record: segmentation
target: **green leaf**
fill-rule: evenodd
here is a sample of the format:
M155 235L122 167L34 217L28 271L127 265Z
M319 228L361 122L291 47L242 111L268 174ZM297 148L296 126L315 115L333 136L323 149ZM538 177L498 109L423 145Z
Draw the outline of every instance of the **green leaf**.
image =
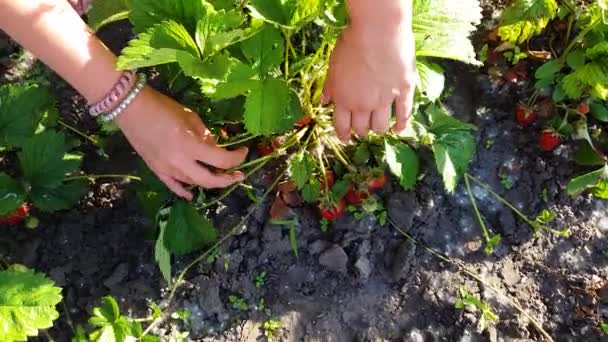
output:
M28 336L38 336L38 329L46 329L52 327L52 322L60 316L55 307L62 299L61 288L55 287L53 282L41 274L29 270L23 271L8 270L0 272L0 341L26 341Z
M183 24L187 31L193 33L199 20L208 14L206 13L213 10L212 6L207 1L201 0L130 0L130 6L131 10L129 18L133 25L136 32L141 33L163 21L170 20Z
M608 57L608 42L606 41L602 41L595 45L585 51L585 56L592 60L600 60L606 57Z
M418 89L429 101L433 102L439 99L445 87L445 77L443 68L436 64L428 62L425 58L417 58L416 65L419 78Z
M417 56L435 57L458 60L467 63L481 65L476 59L476 54L469 38L470 34L475 31L481 19L481 9L478 0L413 0L413 17L412 28L415 36L416 50Z
M585 65L586 60L585 53L580 50L576 50L576 51L570 53L567 57L566 61L568 66L573 69L575 70Z
M198 49L194 40L183 25L173 21L164 21L147 30L145 33L141 33L139 37L129 42L129 45L122 52L117 62L117 68L121 70L127 70L171 63L177 61L177 51L184 51L196 57L200 57Z
M552 19L557 15L558 7L556 0L517 0L505 10L501 16L498 33L504 41L517 45L522 44L534 36L539 35Z
M321 190L321 186L320 182L316 179L312 178L309 183L305 184L301 191L303 199L308 203L313 203L317 201L320 195Z
M571 180L567 186L567 191L570 196L575 196L579 195L585 191L596 187L600 181L608 179L608 165L605 166L597 170L575 178Z
M89 323L93 326L99 328L92 333L89 336L92 341L99 342L126 342L128 337L139 337L137 329L134 329L134 323L128 321L125 317L121 315L118 305L114 298L110 296L107 296L102 298L100 306L93 309L93 316L89 319ZM135 323L136 325L140 323Z
M561 84L565 94L571 99L578 100L588 93L599 99L604 100L608 100L608 72L602 64L593 62L594 63L588 63L565 76Z
M464 174L468 168L468 164L472 158L475 152L475 140L471 132L474 128L474 126L462 122L448 115L444 108L438 106L430 106L426 111L430 125L429 130L434 136L432 144L432 148L434 155L437 169L442 176L447 191L451 193L455 190L459 180Z
M603 322L600 324L600 328L601 328L603 333L607 335L608 335L608 323Z
M80 161L68 158L64 134L50 130L37 134L23 145L22 151L18 154L24 177L33 188L49 188L58 187L63 181L65 175L74 171L78 168Z
M272 26L267 24L256 34L252 37L246 40L241 43L241 48L244 55L257 71L258 75L263 76L267 74L271 70L279 65L283 61L284 45L283 38L280 31Z
M592 166L604 165L604 161L601 157L592 147L587 141L581 141L576 152L575 156L575 160L578 165Z
M250 66L239 61L235 61L232 65L225 81L219 82L216 86L205 93L214 100L230 99L242 95L244 95L260 86L261 81L257 79L253 79L255 72Z
M409 145L401 142L390 142L387 138L385 141L385 149L386 161L390 170L399 180L401 185L406 191L413 189L416 183L419 171L419 163L417 155Z
M88 24L94 31L98 31L101 27L120 20L128 19L129 13L129 8L127 0L94 0L90 9L87 13Z
M217 239L217 233L211 222L207 219L199 214L191 204L180 200L172 206L170 215L165 230L163 237L164 243L168 250L174 253L181 255L189 253L213 242Z
M596 119L602 122L608 122L608 109L605 104L596 102L594 102L590 104L590 111L592 116Z
M165 244L164 237L166 230L167 222L161 221L159 224L159 235L156 241L154 254L155 260L159 266L164 279L166 280L170 287L172 282L171 273L171 253L167 248Z
M251 133L255 135L262 135L266 136L283 133L291 128L301 117L301 112L299 113L289 110L292 93L285 81L280 79L270 79L260 82L256 88L248 95L245 106L245 114L244 121L246 129Z
M251 11L251 15L256 18L275 24L291 28L300 26L316 18L321 12L323 0L252 0L248 6Z
M48 111L53 107L53 102L46 87L34 85L24 85L20 86L8 85L0 86L0 147L20 147L34 135L37 126L41 119L43 114Z
M536 70L535 75L536 79L553 79L553 78L563 67L563 66L559 60L552 60L545 63L540 67Z
M303 152L295 155L291 162L291 166L290 169L292 178L298 189L300 190L311 180L314 166L312 159L308 153Z
M4 172L0 172L0 216L3 216L13 212L18 209L20 205L24 203L25 199L24 189L13 179Z
M82 199L86 194L88 190L87 184L82 181L70 181L55 187L33 187L30 191L29 196L36 208L46 212L51 212L70 209Z

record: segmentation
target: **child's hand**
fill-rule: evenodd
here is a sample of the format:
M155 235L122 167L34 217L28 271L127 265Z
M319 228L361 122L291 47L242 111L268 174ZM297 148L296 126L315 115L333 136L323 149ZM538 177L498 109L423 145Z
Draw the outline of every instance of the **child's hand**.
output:
M244 174L240 172L224 173L212 171L198 162L223 170L239 166L245 159L248 152L246 148L230 151L218 147L214 138L197 114L184 107L173 100L147 87L116 121L133 147L157 176L176 194L187 199L192 199L192 193L184 188L184 184L198 185L204 188L222 188L244 180Z
M322 101L326 103L332 101L335 105L335 119L338 136L345 141L349 140L352 130L360 136L366 136L370 130L381 133L388 132L393 102L395 103L397 120L393 129L398 132L405 129L412 109L416 81L415 58L415 46L410 20L403 20L396 24L377 22L363 18L356 20L351 17L351 23L343 32L333 52Z

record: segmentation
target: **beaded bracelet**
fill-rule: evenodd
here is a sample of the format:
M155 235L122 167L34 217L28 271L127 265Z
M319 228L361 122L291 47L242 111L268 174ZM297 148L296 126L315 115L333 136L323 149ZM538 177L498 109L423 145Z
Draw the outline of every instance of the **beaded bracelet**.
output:
M118 106L110 112L106 114L100 116L101 121L106 122L112 121L114 120L125 111L125 110L133 101L140 93L146 85L147 79L146 75L140 72L137 76L137 81L135 85Z
M126 92L129 92L133 87L136 79L136 75L135 71L125 71L121 76L117 82L106 96L100 101L94 104L90 105L89 110L90 115L94 117L98 116L102 113L106 113L115 108L118 102L124 98Z

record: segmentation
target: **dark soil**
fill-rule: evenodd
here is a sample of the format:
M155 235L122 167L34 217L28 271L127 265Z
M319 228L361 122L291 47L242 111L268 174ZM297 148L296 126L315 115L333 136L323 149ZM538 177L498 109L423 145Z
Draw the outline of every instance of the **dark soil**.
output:
M261 204L239 234L223 245L213 261L201 263L187 274L187 283L178 292L171 309L188 309L192 316L184 322L171 318L152 331L170 341L181 331L189 331L189 339L203 341L263 341L262 323L270 318L281 320L283 328L278 334L279 341L534 341L543 339L527 318L489 287L463 274L458 267L440 260L369 215L358 220L348 215L335 222L326 234L321 231L315 209L306 207L293 209L299 220L297 235L299 258L295 257L289 242L289 231L268 221L269 199ZM544 233L537 238L528 226L481 188L474 186L474 194L491 229L504 237L494 256L484 255L481 231L463 185L452 195L447 194L428 154L422 153L425 175L415 191L402 192L396 182L388 185L381 194L391 219L421 241L460 262L528 312L556 341L607 341L598 330L599 320L608 321L608 203L588 197L569 198L564 187L572 176L584 172L572 162L573 147L567 143L553 153L540 153L535 142L540 126L522 129L513 120L513 108L520 97L517 85L501 85L490 80L481 70L474 70L458 65L449 65L449 77L454 93L445 102L454 115L478 125L478 152L469 172L486 182L525 213L533 217L546 207L558 213L554 228L572 228L572 237L564 238ZM97 183L80 208L50 216L41 216L41 226L35 232L15 227L0 235L0 258L25 264L46 273L65 289L61 318L48 333L59 341L69 341L70 325L85 324L91 309L103 295L115 295L124 311L138 317L146 316L146 305L151 302L164 304L166 286L154 262L152 241L146 240L151 225L137 206L131 188L124 184ZM461 286L489 302L500 320L482 332L478 331L479 311L455 309L454 305ZM130 171L133 157L118 136L108 161L92 154L84 165L88 173L115 168ZM238 194L228 198L216 214L217 227L226 233L253 205ZM92 124L75 111L75 94L68 88L58 96L63 116L85 128ZM248 303L248 310L235 310L229 300L230 295L238 296ZM174 259L174 272L183 268L192 257ZM265 271L267 275L263 286L255 287L255 277ZM508 178L512 186L508 191L498 175ZM258 193L264 191L263 181L255 181ZM128 31L121 27L123 41ZM257 180L273 172L265 171Z

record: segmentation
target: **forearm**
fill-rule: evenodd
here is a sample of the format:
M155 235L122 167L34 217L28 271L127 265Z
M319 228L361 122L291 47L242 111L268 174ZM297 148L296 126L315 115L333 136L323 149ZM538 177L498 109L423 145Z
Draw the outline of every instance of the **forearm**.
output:
M116 58L95 36L66 0L0 0L0 29L4 31L28 50L33 53L68 82L90 102L94 102L103 98L108 91L120 77L120 72L116 71L115 66Z
M412 10L413 0L347 0L347 5L349 12L349 21L351 26L365 27L380 30L384 30L399 29L403 27L411 27Z

